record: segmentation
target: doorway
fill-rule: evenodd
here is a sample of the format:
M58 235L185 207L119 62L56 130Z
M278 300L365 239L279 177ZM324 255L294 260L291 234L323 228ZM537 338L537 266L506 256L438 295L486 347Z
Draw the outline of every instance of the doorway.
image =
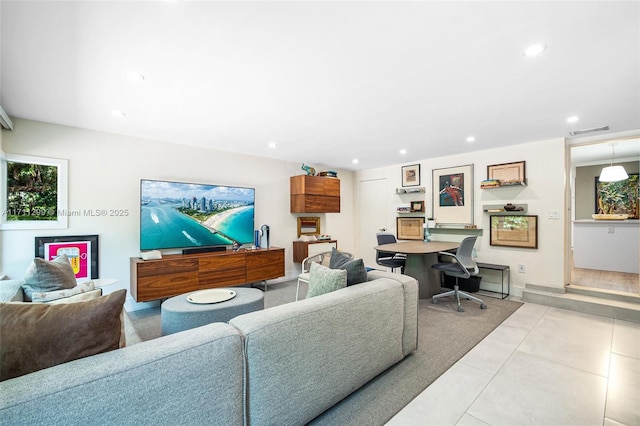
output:
M605 140L594 143L575 144L570 147L571 173L571 225L570 286L592 288L608 292L619 292L640 295L640 280L638 272L639 253L638 248L638 198L637 185L640 151L640 137L614 140ZM635 210L627 220L595 220L591 214L602 213L602 196L599 189L598 177L603 167L611 164L622 165L631 179L625 183L626 188L635 182L635 202L630 210Z
M376 265L374 248L377 244L376 234L382 228L387 228L388 204L388 197L385 195L387 191L387 179L378 179L368 180L359 182L359 192L360 196L359 215L360 220L359 229L360 234L358 240L360 245L359 252L364 261L367 266L375 267Z

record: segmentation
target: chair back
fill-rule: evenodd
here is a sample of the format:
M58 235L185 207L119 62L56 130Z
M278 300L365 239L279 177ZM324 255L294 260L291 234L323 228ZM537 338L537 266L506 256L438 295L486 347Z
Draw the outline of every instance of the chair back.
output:
M456 255L457 261L460 263L469 271L471 275L476 275L479 273L479 269L473 257L473 248L476 242L477 236L471 236L473 237L468 237L463 240L457 250Z
M378 233L376 234L378 245L392 244L397 242L396 238L393 234L387 233ZM383 258L393 257L395 254L394 252L376 251L376 260Z

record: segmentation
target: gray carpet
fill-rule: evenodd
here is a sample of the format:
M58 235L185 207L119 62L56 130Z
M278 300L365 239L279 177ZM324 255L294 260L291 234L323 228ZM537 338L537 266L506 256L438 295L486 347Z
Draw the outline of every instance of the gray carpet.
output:
M361 389L314 420L311 424L322 425L383 425L407 404L521 306L520 302L499 299L481 295L488 309L482 311L475 302L463 300L464 312L456 312L453 298L442 299L438 304L432 304L430 300L420 300L419 317L418 350L370 382ZM160 336L159 307L145 310L130 312L125 323L128 345ZM265 308L295 301L296 281L289 281L277 284L270 284L265 295ZM301 288L301 297L305 296L306 288Z

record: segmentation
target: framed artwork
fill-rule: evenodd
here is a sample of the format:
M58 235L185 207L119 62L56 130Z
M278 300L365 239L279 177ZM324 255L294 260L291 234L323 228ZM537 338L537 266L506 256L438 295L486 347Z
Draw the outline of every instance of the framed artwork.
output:
M424 202L422 201L413 201L412 203L411 201L411 206L410 211L413 212L424 212Z
M99 279L99 273L98 253L99 235L80 235L78 236L65 236L35 237L35 257L43 258L47 260L51 260L62 254L66 254L73 268L77 280Z
M297 220L298 238L302 235L320 235L320 217L298 217Z
M524 184L526 180L525 167L525 161L520 161L518 162L506 163L487 166L487 180L497 180L500 182L500 186L519 185Z
M4 154L1 160L0 171L3 183L0 189L0 208L2 212L0 219L0 229L53 229L66 228L68 223L67 216L67 160L9 154Z
M419 186L421 181L420 176L420 164L414 164L416 165L402 166L402 186L404 187Z
M599 182L599 176L595 177L595 214L629 214L628 219L639 219L639 196L638 173L634 174L629 174L629 178L621 181L613 182Z
M403 218L397 217L397 240L422 240L424 237L424 227L423 227L425 219L423 217L409 218Z
M538 215L490 215L490 245L497 246L538 249Z
M470 225L474 224L473 209L473 164L468 165L439 169L434 169L432 182L433 188L432 195L433 193L432 206L433 212L432 216L439 224Z

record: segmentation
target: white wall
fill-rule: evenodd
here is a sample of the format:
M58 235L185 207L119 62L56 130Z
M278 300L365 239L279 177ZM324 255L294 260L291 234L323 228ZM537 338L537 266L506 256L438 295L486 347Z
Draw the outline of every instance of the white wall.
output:
M2 146L5 153L69 159L68 210L108 209L129 209L129 217L69 217L69 229L49 230L17 230L3 231L0 240L0 275L5 274L12 278L21 278L34 256L34 236L100 234L100 278L118 278L119 284L105 288L109 292L119 288L129 288L129 258L139 254L139 182L141 178L256 187L256 227L265 223L270 225L272 246L285 247L285 267L287 276L293 278L299 273L299 266L292 262L292 241L297 238L297 215L289 213L289 177L303 173L300 164L122 136L14 118L14 131L2 131ZM353 194L352 172L338 171L341 179L341 214L321 214L321 230L337 239L341 249L352 250L354 245L352 225L354 221L352 204ZM130 296L125 306L128 310L142 308L147 304L135 304Z
M472 152L453 156L409 162L405 164L421 164L421 186L425 186L426 216L430 216L432 205L432 170L474 164L474 223L484 231L476 244L478 261L490 263L505 264L511 266L512 294L520 295L525 284L532 284L562 288L564 284L564 241L566 204L565 199L565 151L564 138L510 146L503 148ZM538 215L539 226L538 249L511 248L491 246L489 239L489 214L483 212L482 204L504 204L508 202L519 204L528 204L527 214ZM487 177L487 165L525 161L528 186L493 189L480 189L480 182ZM393 193L393 188L401 187L401 165L356 172L355 183L377 179L386 179L388 188L380 196L388 198L387 228L395 233L395 206L401 202L398 196ZM460 241L465 235L454 235L434 234L434 239ZM362 200L363 211L356 211L356 217L368 214L366 210L366 200ZM552 212L558 212L560 219L551 219L547 216ZM518 273L518 264L525 265L525 274ZM360 202L356 202L354 206L361 206Z

